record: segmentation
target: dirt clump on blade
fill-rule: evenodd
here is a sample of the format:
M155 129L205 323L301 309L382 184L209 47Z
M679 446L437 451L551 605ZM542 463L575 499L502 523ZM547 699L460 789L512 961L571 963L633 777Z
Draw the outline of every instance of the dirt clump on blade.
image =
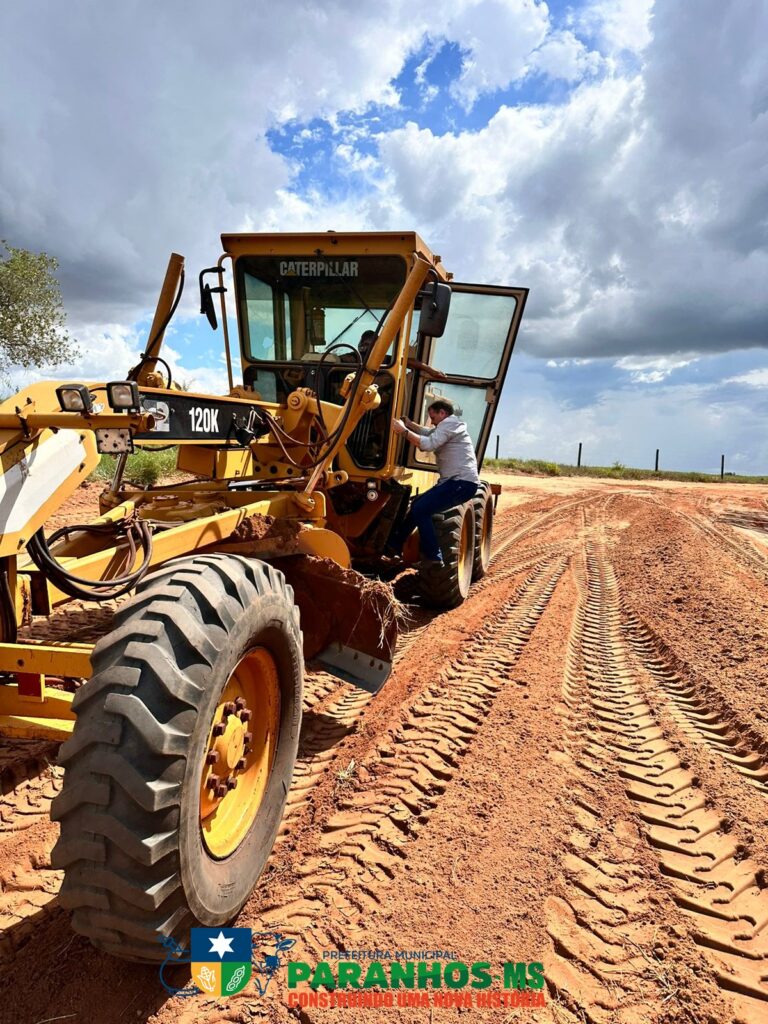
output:
M246 543L253 542L254 550L258 550L260 545L266 548L289 551L297 548L297 538L301 530L301 524L295 521L277 518L270 515L255 514L242 521L231 535L230 540L235 543Z
M404 618L404 611L388 584L368 578L350 568L344 568L331 559L298 553L298 538L304 527L297 521L281 519L268 515L254 514L240 523L225 545L217 545L218 550L230 550L245 554L271 554L281 556L278 566L293 589L296 602L300 609L305 658L311 659L335 642L377 658L391 660L397 636L398 620Z
M279 567L294 590L295 600L300 609L305 658L311 659L333 643L337 642L373 657L391 661L397 637L398 625L405 618L405 612L388 584L370 579L351 569L345 569L331 559L305 555L282 560Z

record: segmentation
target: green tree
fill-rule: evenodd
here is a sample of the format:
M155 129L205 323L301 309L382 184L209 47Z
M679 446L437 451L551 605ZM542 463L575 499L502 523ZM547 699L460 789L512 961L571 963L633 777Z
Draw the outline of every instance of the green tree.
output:
M58 265L57 261L45 253L35 253L9 245L0 239L0 375L4 375L9 366L18 365L27 368L48 365L57 365L73 359L77 354L77 347L65 329L66 316L63 307L60 289L55 273Z

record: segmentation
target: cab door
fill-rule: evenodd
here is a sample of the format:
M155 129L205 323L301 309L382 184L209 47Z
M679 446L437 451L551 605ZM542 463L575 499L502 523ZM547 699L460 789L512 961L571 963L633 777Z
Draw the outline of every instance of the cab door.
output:
M418 358L432 368L446 374L446 380L430 380L425 372L418 372L411 390L409 416L421 425L429 425L426 409L436 398L446 398L454 404L458 416L466 422L480 466L484 456L529 289L489 285L479 285L451 282L452 297L446 330L441 338L423 338ZM425 470L435 463L434 454L409 447L407 465Z

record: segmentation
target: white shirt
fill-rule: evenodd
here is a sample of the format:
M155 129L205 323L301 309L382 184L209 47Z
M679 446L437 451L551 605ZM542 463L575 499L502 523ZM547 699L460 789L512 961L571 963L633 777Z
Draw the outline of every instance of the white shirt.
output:
M451 479L458 479L479 484L476 453L465 423L454 415L449 415L435 427L414 426L411 431L420 435L418 446L423 451L435 452L439 474L439 483Z

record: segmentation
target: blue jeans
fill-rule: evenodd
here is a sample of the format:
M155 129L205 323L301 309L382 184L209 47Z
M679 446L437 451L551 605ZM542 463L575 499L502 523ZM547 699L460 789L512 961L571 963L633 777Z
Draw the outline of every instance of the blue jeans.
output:
M442 557L432 518L434 514L466 502L475 495L479 485L472 482L458 479L450 479L433 487L413 500L411 507L402 524L392 537L388 546L399 553L414 528L418 527L422 554L428 560L438 560Z

